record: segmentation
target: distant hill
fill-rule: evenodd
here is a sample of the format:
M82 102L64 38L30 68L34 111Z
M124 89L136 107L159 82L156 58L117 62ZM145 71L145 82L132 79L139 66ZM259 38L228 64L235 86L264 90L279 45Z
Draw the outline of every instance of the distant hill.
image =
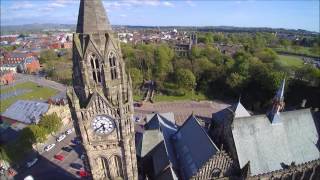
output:
M114 25L113 28L116 29L145 29L156 30L154 29L166 30L170 30L174 28L185 31L197 31L210 32L208 31L215 32L279 32L292 34L313 35L319 35L319 33L300 29L290 29L278 28L256 27L244 27L222 26L203 26L199 27L193 26L142 26L120 25ZM44 32L69 31L74 32L76 28L76 24L27 24L23 25L13 25L1 26L1 35L12 34L28 33L39 32Z

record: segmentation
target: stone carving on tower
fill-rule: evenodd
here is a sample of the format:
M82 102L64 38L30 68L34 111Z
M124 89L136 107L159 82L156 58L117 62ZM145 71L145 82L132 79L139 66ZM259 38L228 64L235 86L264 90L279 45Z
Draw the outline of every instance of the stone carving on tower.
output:
M101 0L81 0L80 5L76 33L73 34L73 88L68 89L68 93L69 104L73 119L76 132L81 139L82 144L85 151L85 156L84 163L86 168L91 174L93 179L137 179L138 176L137 172L134 130L132 119L133 113L133 105L131 85L131 77L125 73L125 65L122 56L119 42L113 37L113 33Z

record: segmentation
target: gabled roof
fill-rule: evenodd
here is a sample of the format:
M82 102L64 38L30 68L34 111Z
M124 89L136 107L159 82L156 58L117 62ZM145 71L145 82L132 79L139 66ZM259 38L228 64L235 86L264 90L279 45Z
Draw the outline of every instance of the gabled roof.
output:
M232 127L233 127L232 131L234 142L236 147L239 164L242 169L250 160L250 168L252 175L256 175L282 169L282 163L289 165L293 162L300 164L320 158L320 154L317 145L319 139L314 120L310 110L308 109L302 109L304 110L299 110L284 112L280 113L281 122L274 124L271 123L266 115L261 115L237 118L237 120L233 121Z
M232 107L234 112L234 118L244 117L251 116L249 113L244 107L241 103L240 100L237 104Z
M197 173L198 170L214 155L219 151L206 132L200 125L197 120L195 116L191 115L185 123L180 127L178 132L174 135L173 139L173 143L175 148L178 164L178 168L182 171L183 175L183 179L188 179Z
M249 113L241 103L240 100L237 103L222 110L212 114L212 116L214 123L219 124L224 124L229 122L230 123L232 122L234 118L246 117L251 116Z
M161 142L171 134L176 132L176 127L173 113L163 113L159 114L155 114L147 115L146 121L148 122L144 125L145 130L137 147L137 152L138 156L143 157L146 155Z
M76 32L79 33L83 33L87 34L100 32L103 31L111 30L111 26L108 19L106 15L106 12L103 6L103 4L101 0L81 0L80 5L78 19L77 27Z
M177 132L177 127L175 124L174 117L173 113L163 113L159 114L152 114L147 116L147 122L145 126L145 130L140 140L137 145L137 155L143 158L147 155L151 155L154 156L153 161L153 167L155 176L161 176L161 172L166 168L170 168L170 176L172 176L172 179L176 179L176 175L172 168L176 163L173 147L171 143L171 138L173 134Z

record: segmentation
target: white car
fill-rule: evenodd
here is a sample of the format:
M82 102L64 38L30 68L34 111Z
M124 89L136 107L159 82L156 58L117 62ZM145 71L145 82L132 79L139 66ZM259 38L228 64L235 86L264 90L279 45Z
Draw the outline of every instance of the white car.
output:
M73 129L72 128L68 129L65 133L67 135L71 134L73 131Z
M32 161L28 162L27 163L27 167L29 168L33 166L38 160L38 158L33 159Z
M66 135L64 134L60 135L56 140L59 142L63 141L62 140L66 138Z
M53 144L47 145L44 149L45 151L49 151L50 150L55 146L54 142Z

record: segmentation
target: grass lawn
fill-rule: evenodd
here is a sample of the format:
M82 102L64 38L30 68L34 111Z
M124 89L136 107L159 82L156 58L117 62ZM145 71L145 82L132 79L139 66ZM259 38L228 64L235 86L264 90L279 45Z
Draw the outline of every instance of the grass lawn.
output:
M280 64L281 65L286 67L290 67L297 68L301 67L305 64L303 64L303 60L300 58L295 56L283 55L278 55L278 59L277 60Z
M304 47L300 46L300 48L296 50L291 47L286 48L282 47L274 48L274 50L282 51L287 52L302 54L302 55L305 54L303 55L319 56L319 54L316 54L312 52L310 47Z
M0 112L4 112L9 106L18 100L46 100L50 97L53 96L58 93L58 91L54 89L46 87L39 86L35 83L31 82L25 82L27 83L22 83L18 84L15 86L3 89L1 89L1 93L6 93L14 90L15 89L30 89L33 91L26 93L22 94L17 96L11 97L2 101L1 100Z
M162 95L156 94L154 97L154 101L157 102L165 101L168 102L176 101L187 100L193 100L198 101L203 100L207 100L208 98L204 95L200 93L194 94L196 93L188 92L183 96L172 96Z
M29 89L33 90L33 89L37 88L38 85L35 83L31 82L27 81L29 82L25 82L17 84L14 86L9 87L1 89L0 92L1 90L1 94L5 94L12 91L19 89Z

